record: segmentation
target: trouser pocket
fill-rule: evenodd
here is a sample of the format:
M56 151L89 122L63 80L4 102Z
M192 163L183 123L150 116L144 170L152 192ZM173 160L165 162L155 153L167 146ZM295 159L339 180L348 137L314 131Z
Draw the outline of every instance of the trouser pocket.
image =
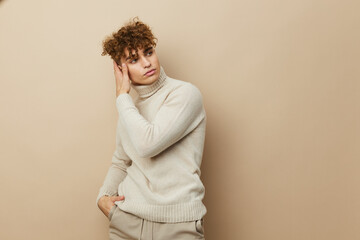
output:
M109 212L108 219L111 220L114 213L116 209L117 205L115 203L114 207L113 205Z

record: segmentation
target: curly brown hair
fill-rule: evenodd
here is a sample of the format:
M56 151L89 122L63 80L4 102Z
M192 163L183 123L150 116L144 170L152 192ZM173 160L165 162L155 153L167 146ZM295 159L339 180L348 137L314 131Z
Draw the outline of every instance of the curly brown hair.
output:
M136 53L131 56L138 57L138 49L143 49L147 48L151 46L155 47L157 42L157 38L152 34L150 27L141 21L140 21L138 17L134 17L133 19L128 22L116 32L112 33L112 35L106 37L103 43L103 51L101 55L103 56L108 54L120 66L122 56L125 57L125 49L129 49L128 50L130 54L134 49Z

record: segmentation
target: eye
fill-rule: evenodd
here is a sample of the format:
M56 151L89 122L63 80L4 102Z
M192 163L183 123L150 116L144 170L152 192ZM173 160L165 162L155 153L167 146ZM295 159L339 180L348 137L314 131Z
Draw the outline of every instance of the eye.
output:
M133 59L132 58L131 63L135 63L137 60L138 59Z
M150 55L154 52L150 51L146 54L149 55Z

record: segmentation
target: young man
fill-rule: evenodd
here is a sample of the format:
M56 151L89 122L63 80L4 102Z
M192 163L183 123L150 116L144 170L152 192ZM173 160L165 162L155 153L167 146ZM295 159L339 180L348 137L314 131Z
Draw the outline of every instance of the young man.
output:
M205 239L203 218L207 211L202 201L205 193L205 189L200 179L200 171L205 137L206 115L203 105L201 93L193 84L168 77L160 63L155 51L156 39L147 25L135 18L109 37L103 43L103 55L109 54L113 60L114 73L116 81L116 105L118 113L116 140L116 149L112 158L112 164L109 169L96 201L99 208L109 219L109 234L111 240L131 239L175 240ZM129 94L131 87L135 89L138 96L134 101Z

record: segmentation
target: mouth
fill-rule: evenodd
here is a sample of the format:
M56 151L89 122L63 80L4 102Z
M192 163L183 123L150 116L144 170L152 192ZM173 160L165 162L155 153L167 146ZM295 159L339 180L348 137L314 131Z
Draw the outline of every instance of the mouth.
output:
M150 70L143 75L149 76L153 75L155 73L156 69L151 69L153 70Z

